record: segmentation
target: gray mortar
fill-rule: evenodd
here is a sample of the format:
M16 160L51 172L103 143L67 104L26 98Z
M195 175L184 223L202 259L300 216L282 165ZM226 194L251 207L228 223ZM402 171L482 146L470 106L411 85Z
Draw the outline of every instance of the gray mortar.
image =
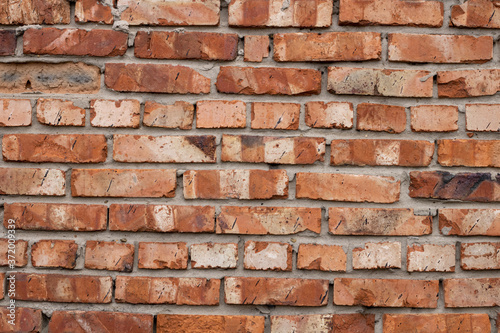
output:
M153 60L134 58L132 46L124 56L108 58L64 56L22 56L22 34L28 27L17 27L18 45L15 57L1 57L0 62L17 62L40 61L50 63L69 61L80 61L98 66L104 72L104 63L111 62L179 64L193 68L212 80L211 95L189 95L115 92L106 88L102 77L100 93L93 95L30 94L0 94L0 98L25 98L33 100L32 127L1 128L0 135L21 133L67 134L82 133L82 128L66 127L51 127L39 124L36 118L35 100L42 97L72 100L76 105L87 109L85 133L106 135L108 142L108 157L104 164L22 163L0 161L0 167L32 167L55 168L68 171L72 168L122 168L127 169L158 168L179 170L175 198L72 198L70 191L70 172L67 173L66 196L59 197L2 196L0 218L3 218L3 203L28 202L103 204L109 205L113 203L190 205L214 205L218 214L222 205L235 205L305 207L321 207L323 211L322 231L319 237L312 233L278 236L115 232L65 232L17 231L16 238L29 241L30 246L39 239L73 239L80 245L76 270L34 269L30 263L19 272L53 273L77 275L115 276L119 275L167 277L202 277L220 279L226 276L326 279L330 280L328 305L324 307L301 307L246 305L225 305L223 297L224 291L221 283L220 306L135 305L123 303L97 304L58 303L17 301L16 306L40 308L49 318L54 310L113 311L138 313L163 314L279 315L343 313L370 313L376 315L376 333L382 332L382 313L489 313L494 332L498 307L478 308L445 308L442 285L437 309L385 308L350 307L333 305L333 279L339 277L364 278L428 279L498 277L498 271L462 271L457 258L455 273L428 272L422 273L406 273L406 246L413 244L456 244L463 242L498 241L498 237L473 236L469 237L443 236L439 233L436 211L442 208L499 208L499 203L483 203L414 199L408 196L409 172L415 170L440 170L452 172L488 172L496 175L498 168L483 168L443 167L438 164L436 153L430 166L422 168L329 166L330 145L331 139L413 139L433 141L439 139L466 139L464 107L469 103L499 103L498 95L459 99L437 98L437 90L434 84L434 98L398 98L371 96L333 95L326 90L327 66L403 69L424 69L429 71L489 68L499 68L499 31L494 29L458 29L449 27L450 7L461 2L445 0L444 25L440 28L391 27L377 26L338 26L338 10L334 13L332 27L323 29L271 28L257 29L233 28L228 26L227 1L222 4L220 27L138 27L116 22L112 28L130 33L129 47L138 30L159 31L183 30L228 33L238 33L241 39L246 35L269 35L284 32L370 31L383 33L382 60L365 62L277 63L270 57L259 63L243 62L243 45L241 41L236 61L222 62L194 60ZM221 147L217 147L217 164L191 164L117 163L112 160L112 133L143 135L215 135L219 145L222 134L248 134L253 135L325 137L328 143L324 161L313 165L286 165L272 166L265 164L237 163L220 163ZM241 100L247 102L247 129L201 129L183 130L146 127L142 125L144 105L141 109L141 125L140 129L114 128L95 128L90 126L89 103L90 99L136 99L143 103L149 99L168 105L180 100L194 103L200 100ZM277 169L285 169L290 177L290 194L288 200L187 200L183 198L181 170L198 169ZM387 34L392 32L430 34L462 34L476 36L492 36L495 40L493 60L483 64L412 64L387 61ZM323 73L321 94L310 96L253 96L222 94L216 91L215 85L219 66L236 66L303 68L320 69ZM401 181L401 201L390 205L365 203L334 202L300 199L295 199L295 172L304 172L361 174L391 176ZM333 236L328 234L328 207L414 208L418 215L434 215L432 235L419 237ZM405 132L395 135L382 132L330 129L311 129L304 124L304 104L309 101L340 101L353 103L356 110L357 103L377 103L406 106L407 126ZM212 270L146 270L137 268L138 243L143 241L156 242L185 242L191 244L207 242L239 242L240 257L237 270ZM86 240L118 241L123 239L135 245L136 253L133 273L124 273L83 269L84 247ZM289 242L294 248L293 272L252 271L242 269L243 243L248 240ZM250 130L250 102L293 102L302 104L299 131L271 130ZM296 270L297 251L299 243L312 243L341 245L347 253L347 273L338 273ZM459 131L448 133L415 133L410 130L409 107L423 104L454 105L459 107ZM365 242L377 242L398 240L402 245L402 269L356 271L352 269L351 250L356 247L363 247ZM111 26L91 23L75 24L73 14L71 24L54 26L59 28L112 29ZM499 139L498 133L475 133L473 138L487 140ZM116 20L124 9L112 10ZM5 307L9 300L5 296L0 305ZM270 332L268 317L266 332ZM7 236L3 228L1 237ZM354 112L354 128L357 121Z

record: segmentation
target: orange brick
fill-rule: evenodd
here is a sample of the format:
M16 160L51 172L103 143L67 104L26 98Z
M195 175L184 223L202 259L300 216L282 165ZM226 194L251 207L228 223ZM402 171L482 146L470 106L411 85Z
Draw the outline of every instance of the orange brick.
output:
M13 314L10 308L4 307L0 308L0 331L6 333L10 332L14 333L35 332L42 332L42 311L38 309L26 308L16 306Z
M300 112L301 105L297 103L252 102L251 105L251 129L264 129L287 130L296 130L299 128Z
M418 332L430 332L441 333L467 331L474 332L474 331L487 333L491 333L491 326L488 314L444 313L437 314L383 314L383 332L392 333L413 331Z
M209 269L213 268L232 269L237 268L238 254L238 244L234 243L204 243L202 244L194 244L190 246L191 260L191 267L198 269Z
M364 269L385 269L394 268L398 269L401 268L401 243L397 242L383 242L379 243L365 243L363 248L354 248L352 252L353 269L357 270Z
M475 70L445 71L437 71L438 96L441 98L459 98L494 95L500 90L500 69L479 69Z
M0 99L0 127L9 127L30 126L32 121L31 120L31 113L32 109L30 100L22 99Z
M286 271L292 271L292 252L293 250L291 245L287 243L271 242L264 242L248 241L245 243L244 262L244 268L251 270L263 270Z
M90 121L92 126L97 127L123 127L138 128L140 123L140 102L137 100L91 100L90 105Z
M139 242L138 253L138 268L143 269L186 269L188 261L188 249L185 242L170 243L148 242Z
M43 124L53 126L78 126L82 127L85 126L86 110L82 108L75 106L73 102L68 100L52 99L47 99L41 98L37 100L36 111L38 121Z
M500 140L471 140L464 139L460 140L438 140L438 161L441 166L457 166L480 167L500 167Z
M407 268L409 272L455 272L455 245L446 245L424 244L421 245L416 244L407 247Z
M358 130L382 132L387 132L392 134L397 133L401 133L405 130L406 124L406 113L404 107L400 106L366 103L362 103L357 105L357 112L356 129Z
M241 101L198 101L196 105L196 128L246 128L246 104Z
M493 236L500 236L500 209L456 209L444 208L439 210L439 227L443 235L449 235L472 236L476 235Z
M449 132L458 130L458 106L436 105L418 105L410 108L411 120L411 127L413 132Z
M171 105L160 104L152 101L146 101L145 104L143 124L150 127L173 128L178 128L184 130L191 129L194 117L194 105L190 103L182 101L177 101Z
M466 112L466 130L470 131L491 132L496 132L500 131L500 104L466 104L465 108Z
M311 332L348 333L375 333L375 315L371 314L357 314L338 314L304 315L289 315L271 316L271 333L304 332Z
M112 8L103 4L98 0L77 0L75 4L75 22L94 22L108 24L112 24L114 21L112 13Z
M445 307L450 308L475 307L492 307L500 305L500 278L469 278L467 279L445 279L443 282Z
M500 18L494 13L498 7L495 1L483 0L466 0L463 4L451 6L451 15L450 26L457 27L482 28L500 28Z
M500 269L500 242L477 242L475 243L461 243L461 266L463 270L493 270Z
M212 315L185 315L157 314L157 333L175 333L179 332L202 333L232 333L236 332L257 333L264 333L265 325L265 316Z
M13 262L10 260L14 260L15 264L13 265L16 267L23 267L27 265L28 261L28 242L23 240L16 240L12 238L0 238L0 266L9 266ZM4 227L8 228L8 224Z
M133 270L134 256L134 246L131 244L122 244L115 242L87 241L86 243L85 258L85 268L117 271L124 272L130 272Z
M33 195L37 196L41 195L48 196L64 196L66 183L65 180L66 175L64 171L56 169L21 168L20 168L0 168L0 195Z
M345 252L341 246L335 245L305 244L300 244L298 249L297 262L297 268L306 270L337 271L346 272L346 267L347 257Z
M147 314L95 311L54 311L50 319L49 326L49 332L61 332L84 333L89 330L97 332L101 329L111 333L126 332L132 333L153 332L153 315Z
M51 0L40 2L36 0L27 0L29 1L24 1L17 6L12 6L11 2L2 1L0 4L0 24L5 25L23 25L46 24L70 24L70 3L64 0Z
M76 264L78 245L74 240L41 240L31 245L31 262L34 267L44 267L59 268L74 269Z
M308 102L305 106L305 122L307 126L314 128L328 128L349 129L353 127L353 107L352 103L338 102L331 102L327 103L321 102Z
M269 40L269 36L261 35L244 35L244 61L249 62L262 62L262 58L267 58L269 55L269 46L270 42Z

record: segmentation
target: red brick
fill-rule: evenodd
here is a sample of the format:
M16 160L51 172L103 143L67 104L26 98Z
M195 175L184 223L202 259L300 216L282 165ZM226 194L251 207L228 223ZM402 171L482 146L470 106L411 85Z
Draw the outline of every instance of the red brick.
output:
M178 128L184 130L191 129L194 117L194 105L190 103L182 101L177 101L171 105L165 105L150 101L146 101L145 104L143 124L150 127L173 128L171 129Z
M238 244L234 243L204 243L202 244L194 244L190 246L191 260L191 267L197 269L209 269L213 268L232 269L237 268L238 254Z
M285 170L253 170L238 169L234 170L189 170L185 172L183 178L185 199L280 199L288 197L288 177Z
M216 279L194 278L153 277L142 276L130 277L132 276L117 276L115 284L115 300L119 303L144 304L165 304L188 305L219 305L220 280Z
M496 132L500 131L500 104L466 104L465 108L466 114L466 130L470 131L491 132Z
M185 242L170 243L148 242L139 242L138 253L138 268L143 269L186 269L188 261L188 249Z
M479 69L475 70L447 71L437 71L438 96L441 98L459 98L494 95L500 90L500 69Z
M22 99L0 99L0 127L31 126L31 109L32 109L30 100Z
M41 98L37 100L36 111L37 119L41 124L53 126L85 126L86 109L75 106L73 102L68 100L52 99L47 99Z
M163 64L105 63L105 85L110 89L122 92L145 92L158 93L193 94L210 93L210 79L202 75L198 72L188 67Z
M363 248L354 248L352 251L353 269L357 270L364 269L385 269L394 268L398 269L401 268L401 243L397 242L383 242L379 243L365 243Z
M443 235L449 235L472 236L478 235L493 236L500 236L500 209L456 209L444 208L439 210L439 227Z
M123 244L115 242L93 241L86 241L85 260L85 268L90 269L110 270L124 272L130 272L133 270L134 256L134 245L130 244Z
M451 15L450 26L458 27L481 28L500 28L500 18L494 13L498 7L497 2L488 0L468 0L460 5L455 5L451 7Z
M324 161L326 142L324 138L304 137L282 137L260 136L234 135L224 135L222 137L222 154L221 158L222 162L238 162L257 163L280 164L313 164L318 161Z
M412 246L408 246L407 251L407 270L410 272L455 272L455 245L446 245L422 244L423 245L413 244Z
M480 278L476 279L470 278L468 279L445 279L443 282L445 307L449 308L472 307L492 307L500 305L500 278Z
M432 73L427 71L419 70L397 70L369 68L335 67L328 67L328 91L334 94L346 95L344 94L396 97L432 97L433 93L433 82L432 77L426 77Z
M271 316L271 333L307 332L336 333L374 333L375 321L375 315L371 314L357 314L328 314L306 315L289 315Z
M321 72L317 70L311 69L284 68L268 67L246 67L222 66L218 75L216 85L218 91L222 93L228 93L250 95L260 95L264 94L273 95L318 95L321 91Z
M436 1L425 1L415 2L395 0L384 0L380 1L372 0L367 1L353 0L340 0L339 25L393 25L431 27L441 27L443 24L444 7L442 2Z
M85 56L106 57L123 56L127 50L128 34L120 31L96 29L91 30L75 29L40 28L42 29L29 29L23 33L23 54L50 55L62 55Z
M362 103L357 105L357 112L356 129L366 131L387 132L392 134L405 132L406 124L406 116L405 107L389 105L366 103Z
M16 45L17 45L16 32L13 30L0 30L0 56L11 56L15 55Z
M264 102L253 102L251 105L251 129L264 129L287 130L296 130L299 128L300 112L301 105L297 103Z
M418 105L410 108L411 126L412 131L417 132L450 132L458 130L458 106L438 105Z
M27 0L20 3L9 1L2 1L0 4L0 24L5 25L22 25L45 24L70 24L70 3L65 0Z
M235 60L237 55L238 39L238 34L228 34L205 32L198 32L154 31L150 32L144 31L139 31L136 36L134 46L134 54L137 58L156 59L190 59L213 60L219 60L226 61Z
M251 270L263 270L286 271L292 271L292 253L293 249L291 245L287 243L271 242L264 242L248 241L245 243L244 262L244 268Z
M91 100L90 105L90 121L92 126L97 127L121 127L138 128L140 124L140 102L137 100L104 100Z
M101 332L118 333L122 332L137 333L153 333L153 315L147 314L97 311L53 311L48 327L50 333L85 333L89 331L96 332Z
M0 308L0 331L5 333L12 332L19 333L42 332L42 311L38 309L16 307L13 314L11 311L12 310L5 307ZM12 325L11 319L15 323Z
M297 268L305 270L336 271L346 272L346 265L347 257L345 252L341 246L335 245L305 244L300 244L298 249L297 262Z
M332 25L333 0L318 0L312 1L296 0L292 0L286 4L279 0L265 0L256 2L252 0L232 0L229 5L229 26L257 27L328 27Z
M20 168L0 168L0 195L30 195L63 196L65 195L66 175L64 171L56 169L21 168Z
M21 230L33 230L74 231L101 231L106 230L107 224L107 206L103 205L65 204L35 203L18 203L8 204L6 203L4 207L4 226L7 228L9 218L15 220L15 228Z
M99 92L101 83L100 67L79 62L77 63L71 62L53 63L27 62L25 63L0 63L0 72L5 73L0 79L0 93L12 94L15 93L36 93L59 94L95 94Z
M392 279L366 279L336 278L334 281L334 304L351 306L360 305L370 307L400 307L423 308L436 308L439 295L439 280L414 280Z
M14 298L17 300L43 302L82 303L110 303L112 298L113 281L111 277L105 276L72 275L50 274L17 273L15 275L16 294Z
M359 139L355 140L332 140L331 145L331 165L382 166L429 166L434 153L434 143L420 140L382 140Z
M327 32L322 34L314 33L296 33L274 34L274 60L279 62L302 61L355 61L380 60L382 48L381 43L381 34L373 32Z
M383 314L383 330L388 333L407 332L431 332L438 333L461 332L478 332L491 333L491 326L488 314L443 313L437 314Z
M305 104L305 122L307 126L314 128L327 128L350 129L353 127L353 107L352 103L340 102L309 102Z
M0 287L0 299L1 301L4 297L5 295L5 283L6 285L5 278L6 273L0 273L0 282L1 280Z
M500 167L500 140L474 140L462 139L460 140L438 140L438 161L441 166L457 166L480 167Z
M27 265L28 261L28 242L23 240L17 240L9 238L0 238L0 266L8 266L11 259L15 261L15 267L23 267ZM8 221L4 227L8 228Z
M118 0L118 6L123 6L127 8L121 14L120 19L125 21L130 25L176 26L183 26L200 25L204 26L213 25L219 25L219 20L220 4L219 0L185 0L163 1L159 2L155 1L125 0Z
M395 236L418 236L431 234L432 230L432 216L419 216L415 215L413 209L395 208L386 209L374 208L358 208L336 207L330 207L328 211L329 219L329 233L336 235L372 235ZM383 220L383 225L379 222Z
M231 101L219 101L212 100L208 101L198 101L196 104L196 128L246 128L246 103L237 100Z
M441 171L425 171L419 172L415 171L410 173L409 195L413 198L427 198L447 200L476 201L475 202L500 202L500 175L496 175L496 179L492 179L491 174L487 173L463 173L453 174Z
M115 134L113 137L113 159L118 162L137 163L216 163L216 140L215 136L161 136L157 137L151 136L127 135Z
M236 332L257 333L264 333L265 325L265 316L215 315L185 315L157 314L157 333L175 333L179 332L200 333L232 333Z
M393 61L419 63L483 63L491 60L493 56L493 38L490 36L482 36L478 37L463 35L426 35L391 33L388 38L388 60Z
M328 294L329 284L328 280L299 279L285 278L242 277L226 277L224 280L225 300L226 304L276 305L305 306L326 306L328 302Z
M59 268L74 269L76 265L78 246L74 240L41 240L31 245L31 262L34 267L44 267Z
M168 232L193 233L208 232L214 232L215 212L215 208L210 206L182 206L160 205L151 205L111 204L109 212L109 218L110 230L115 231L125 231Z
M400 181L397 181L392 177L344 174L312 173L306 173L300 172L296 174L296 198L304 198L318 200L364 202L391 203L399 201L400 187Z
M283 235L294 234L306 231L310 231L319 234L321 230L321 208L287 207L250 207L228 206L221 206L221 212L217 218L217 223L216 232L223 234L243 234L264 235L268 234L275 235Z
M267 58L269 55L269 47L270 43L269 36L265 35L259 36L261 35L244 35L244 61L249 62L262 62L262 58Z
M81 23L89 22L93 22L107 24L113 24L114 21L112 11L112 7L103 4L98 0L77 0L75 6L75 21Z
M105 162L107 155L107 145L105 135L81 134L68 135L64 134L59 135L43 134L11 134L9 135L4 135L2 141L3 159L6 161L29 162L82 163L100 163Z
M496 270L500 269L500 242L479 242L475 243L461 243L461 266L463 270Z
M175 170L161 169L73 169L71 175L71 192L73 197L172 197L175 195L176 183L176 174Z

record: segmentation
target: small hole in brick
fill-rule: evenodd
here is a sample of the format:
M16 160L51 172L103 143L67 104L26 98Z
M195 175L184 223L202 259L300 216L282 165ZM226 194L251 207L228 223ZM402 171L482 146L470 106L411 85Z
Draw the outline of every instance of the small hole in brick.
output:
M32 89L31 82L29 80L26 82L25 89Z

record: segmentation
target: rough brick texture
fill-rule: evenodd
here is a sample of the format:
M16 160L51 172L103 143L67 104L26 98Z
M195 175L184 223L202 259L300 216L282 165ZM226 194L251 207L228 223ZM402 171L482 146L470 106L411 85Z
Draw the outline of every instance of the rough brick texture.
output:
M264 333L265 321L264 316L245 316L237 315L233 316L213 315L179 315L159 314L157 317L157 332L162 333L173 333L182 331L196 333L229 333L236 332L259 333Z
M450 132L458 130L458 122L459 114L458 107L454 106L438 105L420 105L410 108L411 126L412 131L419 132Z
M34 267L50 267L71 269L75 268L76 264L78 245L74 240L41 240L31 246L31 262Z
M312 332L316 331L321 332L329 332L346 333L350 332L369 333L373 333L375 328L375 316L371 314L325 314L323 315L289 315L271 316L271 332L274 333L299 332Z
M401 133L405 130L406 124L406 113L404 107L389 105L366 103L362 103L357 105L356 113L357 117L356 130L394 133Z
M188 249L185 242L171 243L141 242L140 241L138 249L138 267L145 269L186 269L188 260Z
M445 313L443 314L384 314L383 319L383 326L384 332L391 333L406 331L429 332L443 333L448 332L458 332L462 331L477 332L491 332L490 322L487 314L457 314Z
M86 113L85 109L74 105L73 101L56 99L47 99L41 98L37 100L36 111L37 119L41 124L53 126L85 126Z

